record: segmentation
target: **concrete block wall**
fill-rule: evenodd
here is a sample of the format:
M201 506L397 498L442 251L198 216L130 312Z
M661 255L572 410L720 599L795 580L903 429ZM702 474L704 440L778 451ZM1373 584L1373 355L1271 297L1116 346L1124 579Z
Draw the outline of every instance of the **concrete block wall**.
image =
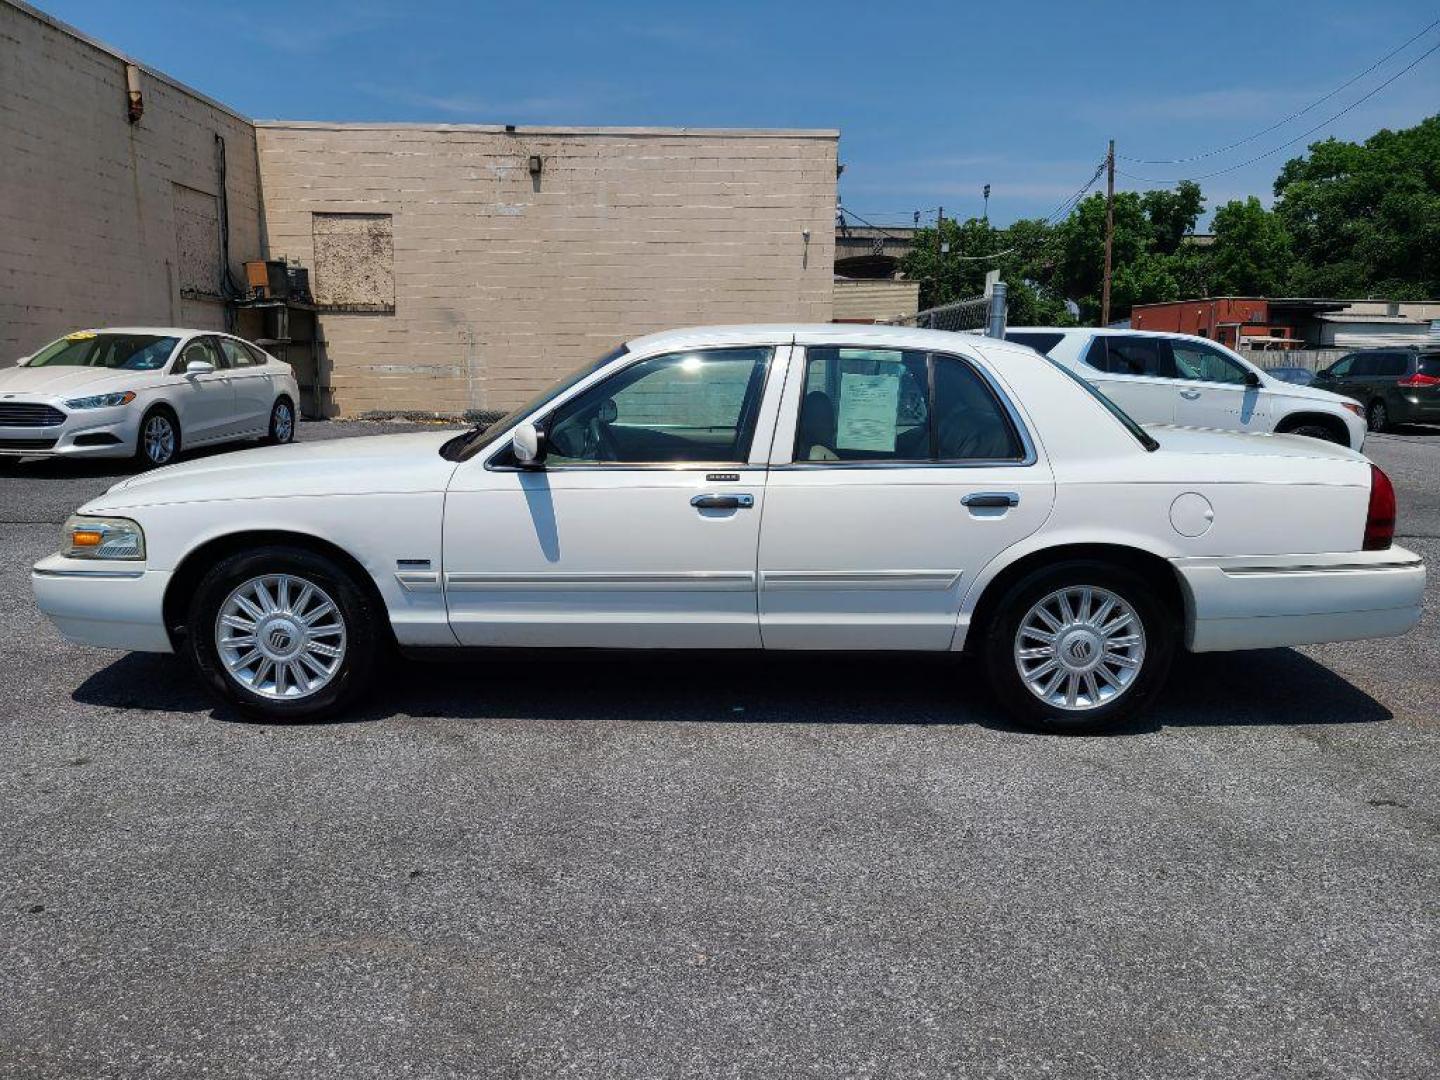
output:
M442 413L509 409L552 380L633 336L683 324L831 319L837 132L698 131L683 129L526 129L449 125L341 125L259 122L257 128L267 232L272 255L296 258L323 274L313 261L314 214L392 214L394 311L320 315L330 363L334 413L352 415L400 410ZM538 179L529 170L532 155L543 162Z
M200 198L219 195L215 134L227 140L231 267L238 277L243 260L261 257L263 243L255 133L248 119L141 65L144 113L137 124L127 122L125 57L25 4L0 0L0 365L7 365L65 332L88 325L177 324L220 329L225 314L219 300L183 299L176 215L176 185L181 185L182 218ZM220 259L218 234L212 254L217 288ZM192 273L196 252L186 255Z

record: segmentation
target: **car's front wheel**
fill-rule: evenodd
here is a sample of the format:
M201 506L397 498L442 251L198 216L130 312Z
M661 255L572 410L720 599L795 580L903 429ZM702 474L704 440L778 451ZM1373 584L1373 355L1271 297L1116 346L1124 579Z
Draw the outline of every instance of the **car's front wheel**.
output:
M1010 714L1025 725L1057 733L1094 733L1129 721L1150 705L1163 684L1173 657L1177 635L1174 616L1155 598L1156 588L1139 575L1106 563L1077 561L1038 569L1012 584L1001 600L986 642L986 659L995 693Z
M327 558L304 549L276 546L232 555L219 561L202 579L189 608L186 630L189 654L206 683L225 700L250 716L279 721L320 718L340 711L355 700L369 682L381 649L383 612L344 568Z
M276 445L289 443L293 440L295 431L295 416L294 407L288 398L281 397L273 405L266 441Z
M138 435L135 456L137 463L146 468L160 467L174 463L179 456L181 444L181 430L177 417L166 407L157 407L148 412L142 419Z

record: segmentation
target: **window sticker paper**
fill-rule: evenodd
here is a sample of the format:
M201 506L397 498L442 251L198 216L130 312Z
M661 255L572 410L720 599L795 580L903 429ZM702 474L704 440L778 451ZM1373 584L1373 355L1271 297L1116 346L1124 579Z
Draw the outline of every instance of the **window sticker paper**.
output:
M896 443L900 382L899 374L864 375L845 373L841 377L836 439L836 449L881 452L894 452Z

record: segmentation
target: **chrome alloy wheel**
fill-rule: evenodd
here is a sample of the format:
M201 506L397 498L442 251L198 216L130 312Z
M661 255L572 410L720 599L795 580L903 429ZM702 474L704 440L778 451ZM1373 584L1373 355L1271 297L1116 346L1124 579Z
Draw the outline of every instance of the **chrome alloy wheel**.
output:
M346 652L346 632L337 605L323 589L299 577L287 574L269 574L248 580L233 590L221 606L215 623L215 641L218 654L230 677L250 692L272 700L295 700L310 696L330 684L338 671Z
M155 413L145 421L143 431L143 443L145 456L152 464L161 465L169 463L175 455L176 441L174 426L170 419L162 413Z
M1048 595L1032 606L1019 625L1014 644L1014 658L1022 680L1031 692L1047 704L1068 711L1085 711L1111 702L1130 688L1138 676L1145 658L1145 632L1138 615L1124 599L1105 589L1088 586L1067 586Z
M276 442L281 443L287 443L292 439L294 428L294 417L292 408L287 402L281 401L276 404L274 412L273 434Z

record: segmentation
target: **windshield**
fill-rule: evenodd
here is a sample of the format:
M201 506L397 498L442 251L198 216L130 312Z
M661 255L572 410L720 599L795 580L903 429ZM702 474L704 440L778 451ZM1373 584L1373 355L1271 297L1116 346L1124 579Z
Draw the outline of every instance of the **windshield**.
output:
M31 367L60 366L85 367L141 371L157 370L165 365L178 340L174 337L142 334L99 333L84 331L69 335L47 346L32 356L27 365Z
M625 344L621 344L604 355L556 381L525 402L491 423L482 424L442 446L440 454L450 460L467 460L496 439L521 418L539 409L548 401L558 396L601 368L629 352Z
M1146 450L1152 452L1158 449L1160 444L1133 419L1105 395L1083 378L1047 356L1047 361L1084 389L1090 395L1094 398L1134 436Z

